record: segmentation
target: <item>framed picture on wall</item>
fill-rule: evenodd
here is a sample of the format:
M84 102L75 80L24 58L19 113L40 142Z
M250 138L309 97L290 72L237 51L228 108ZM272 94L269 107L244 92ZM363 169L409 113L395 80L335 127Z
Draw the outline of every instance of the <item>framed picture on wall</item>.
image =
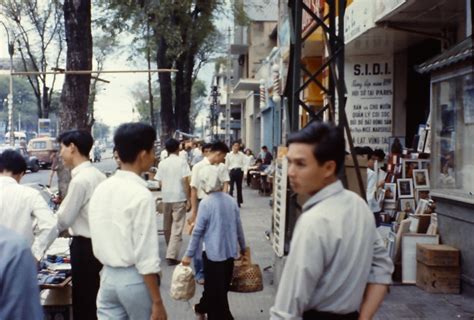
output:
M414 198L413 184L413 180L411 179L399 179L397 180L397 184L398 194L399 198Z
M425 189L430 188L429 176L428 171L427 169L415 169L417 170L413 170L413 177L414 185L415 189Z

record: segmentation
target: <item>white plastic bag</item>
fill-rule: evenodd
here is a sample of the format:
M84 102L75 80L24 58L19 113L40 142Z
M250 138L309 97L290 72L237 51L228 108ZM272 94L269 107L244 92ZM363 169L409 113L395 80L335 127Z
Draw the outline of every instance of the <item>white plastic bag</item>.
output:
M178 300L185 300L185 301L189 300L194 297L195 291L195 282L193 272L191 266L184 266L180 264L175 267L172 277L172 280L170 290L170 294L173 299Z

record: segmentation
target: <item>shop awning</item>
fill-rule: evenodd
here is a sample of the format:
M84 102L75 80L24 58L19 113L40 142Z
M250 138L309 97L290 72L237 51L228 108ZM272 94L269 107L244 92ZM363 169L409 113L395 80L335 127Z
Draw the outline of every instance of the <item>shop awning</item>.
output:
M443 68L453 64L461 62L467 60L474 60L474 55L473 42L471 37L469 37L464 40L458 44L447 50L439 55L434 57L418 66L417 66L416 70L420 73L427 73L437 69Z
M253 79L247 79L249 78L243 79L241 78L234 88L234 92L237 91L241 90L242 91L257 91L259 90L260 82L259 80Z

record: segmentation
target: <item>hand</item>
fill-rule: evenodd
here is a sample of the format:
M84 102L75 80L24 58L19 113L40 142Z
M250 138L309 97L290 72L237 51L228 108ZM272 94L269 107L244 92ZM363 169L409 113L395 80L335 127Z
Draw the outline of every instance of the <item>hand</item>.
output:
M188 199L186 203L186 212L189 212L191 209L191 203Z
M166 311L162 302L161 301L152 304L152 312L150 318L150 320L167 320L167 316Z
M193 225L196 219L196 215L194 214L193 213L191 217L187 219L187 223L190 225Z
M182 259L181 264L184 266L189 266L191 262L191 258L187 256L184 256Z

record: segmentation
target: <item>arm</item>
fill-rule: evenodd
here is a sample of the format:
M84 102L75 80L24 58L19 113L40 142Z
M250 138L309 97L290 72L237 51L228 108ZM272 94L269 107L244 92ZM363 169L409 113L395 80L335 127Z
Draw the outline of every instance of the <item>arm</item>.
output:
M185 253L185 258L184 256L183 261L190 261L190 258L194 257L196 251L200 242L203 237L207 227L209 217L208 216L208 210L206 210L206 203L204 202L200 204L198 212L196 224L193 230L192 236L187 249Z
M36 236L32 246L32 251L36 260L40 260L53 241L58 237L57 220L53 213L49 208L46 202L38 192L35 195L32 215L36 218L39 231L39 234Z
M384 297L388 290L388 285L382 284L370 284L370 283L366 286L360 312L359 320L371 320L375 314L377 310L383 301Z
M223 187L223 191L224 193L228 193L229 189L229 181L225 181Z
M240 212L239 208L236 205L235 209L237 226L237 236L239 244L241 250L240 251L242 255L244 255L246 250L246 246L244 234L241 221Z
M191 211L192 215L191 217L188 221L189 224L191 224L196 220L198 207L197 190L195 187L191 187L190 197L191 201Z
M87 191L85 187L77 183L72 180L69 186L67 195L66 196L61 204L59 209L57 213L58 221L58 231L61 232L69 228L73 224L80 212L81 207L83 206Z
M152 310L151 319L160 319L166 320L167 316L165 308L162 301L158 283L158 274L148 274L143 276L143 278L151 297L152 301Z

